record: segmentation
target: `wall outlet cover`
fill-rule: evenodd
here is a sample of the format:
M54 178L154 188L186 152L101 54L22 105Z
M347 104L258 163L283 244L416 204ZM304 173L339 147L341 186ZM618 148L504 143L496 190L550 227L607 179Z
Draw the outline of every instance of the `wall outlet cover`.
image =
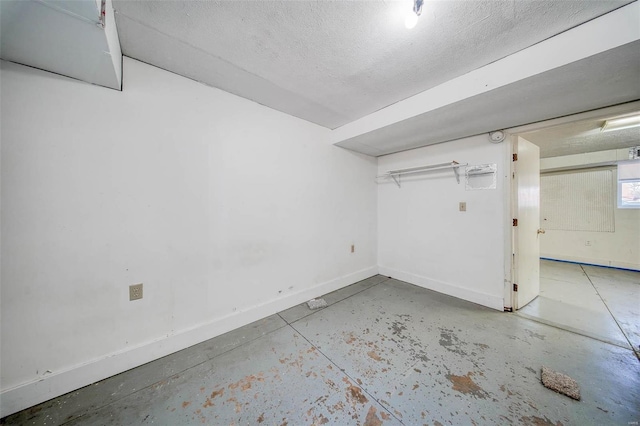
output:
M144 284L140 283L139 284L131 285L129 287L129 293L130 301L141 299L143 298L143 285Z

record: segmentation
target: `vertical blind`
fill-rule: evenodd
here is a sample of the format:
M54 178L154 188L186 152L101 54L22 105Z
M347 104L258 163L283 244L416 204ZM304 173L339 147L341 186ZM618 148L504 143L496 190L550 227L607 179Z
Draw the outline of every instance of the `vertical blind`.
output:
M541 205L541 226L546 229L553 230L606 232L615 232L614 207L616 203L613 169L604 169L600 170L574 171L541 175L540 201Z

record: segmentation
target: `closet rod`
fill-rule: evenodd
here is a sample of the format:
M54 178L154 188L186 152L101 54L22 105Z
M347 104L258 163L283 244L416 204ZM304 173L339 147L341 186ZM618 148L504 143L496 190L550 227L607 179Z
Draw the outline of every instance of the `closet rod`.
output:
M456 168L467 164L460 164L455 161L451 161L453 162L429 165L388 171L385 175L379 176L381 177L391 175L398 175L416 173L423 171L441 169Z
M437 170L449 169L453 169L457 182L460 183L458 168L469 165L467 164L461 164L456 161L450 162L430 165L387 171L385 174L377 176L377 178L392 178L396 184L400 187L400 176L408 174L412 174L425 172Z

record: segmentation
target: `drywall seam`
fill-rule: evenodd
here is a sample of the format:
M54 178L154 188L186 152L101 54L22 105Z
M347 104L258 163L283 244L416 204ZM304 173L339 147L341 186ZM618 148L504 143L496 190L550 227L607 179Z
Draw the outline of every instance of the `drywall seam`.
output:
M403 281L431 290L450 296L478 304L501 311L504 311L503 297L488 294L476 291L470 288L460 286L452 283L448 283L423 276L413 274L397 270L387 267L379 265L379 274Z
M179 332L175 334L122 351L112 353L63 371L55 372L49 376L5 390L0 395L0 412L3 417L112 376L202 342L314 298L378 274L378 266L372 266L367 268L333 279L304 290L236 312Z

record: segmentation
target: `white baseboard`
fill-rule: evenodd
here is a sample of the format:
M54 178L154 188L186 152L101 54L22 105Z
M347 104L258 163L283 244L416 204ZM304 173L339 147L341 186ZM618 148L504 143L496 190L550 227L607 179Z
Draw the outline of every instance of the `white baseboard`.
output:
M607 260L590 258L574 256L560 255L548 254L541 254L540 257L542 258L554 260L574 262L579 263L600 266L618 268L640 271L640 264L636 263L625 262L612 260Z
M387 276L448 295L478 304L501 311L504 311L503 297L486 294L461 286L436 280L406 272L400 271L383 266L379 266L379 274ZM500 283L500 291L502 291L502 283Z
M178 332L172 335L125 350L109 354L63 371L56 372L46 377L5 390L0 393L0 417L6 416L112 376L207 340L309 300L378 274L378 266L372 266L294 293L257 305L238 310L232 314Z

